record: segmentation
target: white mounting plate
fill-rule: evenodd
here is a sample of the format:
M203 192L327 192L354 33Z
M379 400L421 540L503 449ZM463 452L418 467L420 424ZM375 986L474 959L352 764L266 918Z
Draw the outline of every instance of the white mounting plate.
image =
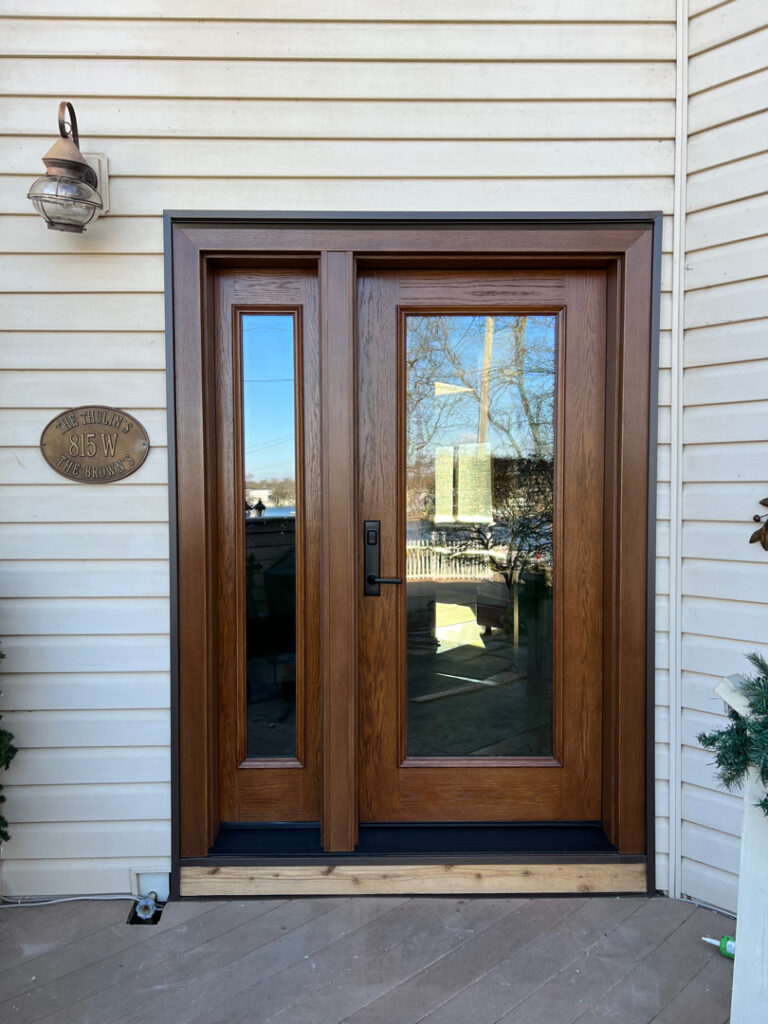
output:
M93 168L96 173L98 181L97 190L101 198L103 205L103 209L93 218L94 222L98 217L103 216L109 212L110 204L108 159L106 155L102 153L90 153L84 152L82 155L88 164Z

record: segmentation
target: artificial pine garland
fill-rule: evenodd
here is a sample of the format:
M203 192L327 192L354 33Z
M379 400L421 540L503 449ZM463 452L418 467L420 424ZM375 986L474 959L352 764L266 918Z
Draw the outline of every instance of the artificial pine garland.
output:
M768 790L768 661L756 651L746 657L757 670L757 674L744 680L740 687L748 702L749 712L745 717L728 707L729 725L724 729L698 735L698 740L704 748L714 751L718 778L728 790L740 789L750 767L754 767L764 787ZM768 793L757 804L768 817Z
M11 733L0 727L0 766L7 769L16 753L16 749L12 744L13 737ZM8 823L2 814L0 814L0 841L8 841L10 837L8 830ZM0 792L0 803L5 802L5 797ZM0 660L5 658L4 652L0 649Z

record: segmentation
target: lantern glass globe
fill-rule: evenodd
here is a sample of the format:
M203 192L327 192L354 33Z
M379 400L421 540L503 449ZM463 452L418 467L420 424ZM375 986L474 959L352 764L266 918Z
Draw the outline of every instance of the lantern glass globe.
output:
M81 232L103 206L98 192L83 179L50 173L37 179L30 188L28 195L35 209L45 220L50 229L74 232Z

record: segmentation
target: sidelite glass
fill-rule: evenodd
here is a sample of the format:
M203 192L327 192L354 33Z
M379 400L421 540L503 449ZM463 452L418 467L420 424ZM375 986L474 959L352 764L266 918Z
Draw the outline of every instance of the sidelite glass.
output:
M552 754L552 642L554 423L556 328L554 315L409 315L406 319L406 416L407 751L409 756L546 756Z
M295 317L291 314L258 314L242 315L242 445L244 468L246 663L247 691L247 757L296 757L296 531L297 499L296 484Z

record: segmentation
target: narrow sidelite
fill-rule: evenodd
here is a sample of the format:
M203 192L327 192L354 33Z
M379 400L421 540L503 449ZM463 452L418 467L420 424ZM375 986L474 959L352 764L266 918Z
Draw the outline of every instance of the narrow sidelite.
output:
M242 447L244 467L246 667L247 757L296 758L296 681L297 677L296 596L296 521L297 517L295 371L295 316L290 313L241 315Z

